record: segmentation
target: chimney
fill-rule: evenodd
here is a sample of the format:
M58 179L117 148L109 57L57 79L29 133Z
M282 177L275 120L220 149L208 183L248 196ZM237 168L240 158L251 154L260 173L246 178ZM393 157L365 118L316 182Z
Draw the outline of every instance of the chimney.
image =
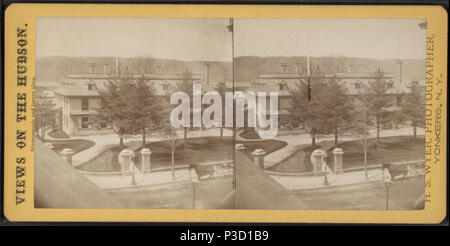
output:
M204 63L202 66L201 78L201 82L202 86L205 85L209 85L210 83L210 73L209 69L210 65L209 63Z
M400 83L401 85L402 81L402 68L403 62L401 60L397 60L395 63L394 78L395 82Z

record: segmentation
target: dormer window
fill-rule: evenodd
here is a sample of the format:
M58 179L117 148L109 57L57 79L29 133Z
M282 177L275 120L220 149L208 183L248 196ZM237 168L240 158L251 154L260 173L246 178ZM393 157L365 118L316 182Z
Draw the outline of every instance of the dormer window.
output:
M95 90L95 83L91 82L89 82L88 85L88 90L91 91Z
M354 88L357 89L361 89L361 82L357 81L354 83Z
M277 89L282 90L287 90L288 89L287 84L285 81L281 81L283 82L279 83L278 87L280 87Z
M165 91L169 89L169 86L167 82L165 82L162 86L163 90L165 90Z

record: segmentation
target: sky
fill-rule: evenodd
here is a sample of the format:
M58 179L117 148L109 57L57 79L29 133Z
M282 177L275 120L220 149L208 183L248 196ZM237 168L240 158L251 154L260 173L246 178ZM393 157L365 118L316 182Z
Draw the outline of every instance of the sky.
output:
M231 34L227 29L228 19L212 19L199 18L195 19L131 18L82 18L60 17L42 17L37 20L36 57L57 56L113 56L126 57L149 56L155 58L175 59L187 61L232 61L232 50ZM261 19L235 19L234 48L235 56L340 56L379 59L425 59L426 31L417 27L423 20L415 19Z
M55 17L43 17L37 19L36 57L57 56L113 56L126 57L149 56L155 58L175 59L189 61L201 60L206 61L232 61L232 35L227 29L228 19L189 19L137 18L87 18Z
M337 56L356 57L378 59L425 59L426 37L426 30L419 28L418 24L425 21L420 19L348 19L328 19L240 19L236 21L235 32L235 56Z

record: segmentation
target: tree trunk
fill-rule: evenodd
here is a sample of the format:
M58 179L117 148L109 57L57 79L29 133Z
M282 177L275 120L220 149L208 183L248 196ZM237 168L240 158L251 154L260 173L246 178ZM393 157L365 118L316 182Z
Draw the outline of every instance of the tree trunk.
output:
M222 127L220 127L220 137L223 138L223 134L224 128Z
M142 139L142 146L144 146L146 142L146 135L145 128L143 128L142 131L143 138Z
M173 148L171 155L171 168L172 176L173 180L175 180L175 176L174 163L174 152L175 152Z
M413 131L414 139L416 139L417 133L417 123L414 122L413 125Z
M367 148L368 150L367 142L367 138L364 139L364 144L365 146L363 152L364 150L364 166L365 176L366 180L368 180L368 176L367 163Z
M316 135L314 127L312 130L311 128L311 134L312 142L312 146L316 146Z
M334 146L337 147L338 143L338 129L336 126L334 129Z
M184 127L184 149L187 150L187 143L188 145L187 138L187 127Z
M377 144L379 143L380 135L380 120L381 122L380 117L382 116L377 116L376 120L377 136Z
M120 141L119 145L122 146L124 145L123 136L122 134L119 135Z
M45 139L45 124L42 128L41 126L42 140L43 142Z

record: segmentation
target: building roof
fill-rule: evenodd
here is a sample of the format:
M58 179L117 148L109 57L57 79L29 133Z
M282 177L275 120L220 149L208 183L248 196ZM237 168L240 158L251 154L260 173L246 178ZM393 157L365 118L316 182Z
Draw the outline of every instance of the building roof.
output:
M244 209L312 209L298 198L292 195L292 193L287 190L262 170L253 163L251 159L243 153L237 150L236 155L236 162L238 163L236 166L236 182L239 189L236 189L235 196L235 208Z
M278 92L280 96L286 96L290 95L290 90L296 89L300 80L305 80L309 77L299 74L286 73L284 74L261 74L255 81L248 90L251 91ZM368 81L376 78L374 74L369 73L365 74L361 73L336 73L334 74L326 74L320 77L324 79L336 78L337 81L341 81L345 86L348 94L355 95L360 93L364 87L368 85ZM393 88L388 89L386 93L389 94L394 94L409 93L410 91L406 81L400 83L393 81ZM382 79L393 80L394 76L389 73L385 73ZM286 88L280 90L280 84L282 83L286 84ZM361 83L361 89L355 88L355 83ZM319 77L311 77L314 84L314 80Z
M134 79L143 78L146 80L180 80L185 79L183 74L133 74L127 75L123 74L119 76L115 76L114 74L108 73L79 73L75 74L69 74L67 77L68 80L78 80L82 79L89 80L87 79L94 80L100 80L123 79ZM200 74L192 74L190 79L195 80L199 80L201 76Z
M72 97L79 97L83 96L90 97L97 97L101 95L98 91L105 90L107 85L115 77L105 77L99 76L89 77L83 76L79 74L75 74L74 76L70 75L68 77L55 91L55 93L65 96ZM168 95L175 87L175 83L182 81L183 77L182 75L154 75L150 76L143 76L147 84L152 86L156 95L163 96ZM94 89L89 90L89 84L93 84L95 85ZM134 76L126 79L137 79L143 77Z
M96 97L100 96L99 92L96 90L89 90L87 84L88 83L81 83L79 84L75 84L65 85L56 89L54 94L59 94L64 96L73 97L87 96L88 97Z
M101 208L124 208L121 204L111 197L94 183L74 169L71 165L66 162L57 154L42 143L39 139L35 139L34 143L35 151L35 178L34 203L37 208Z

